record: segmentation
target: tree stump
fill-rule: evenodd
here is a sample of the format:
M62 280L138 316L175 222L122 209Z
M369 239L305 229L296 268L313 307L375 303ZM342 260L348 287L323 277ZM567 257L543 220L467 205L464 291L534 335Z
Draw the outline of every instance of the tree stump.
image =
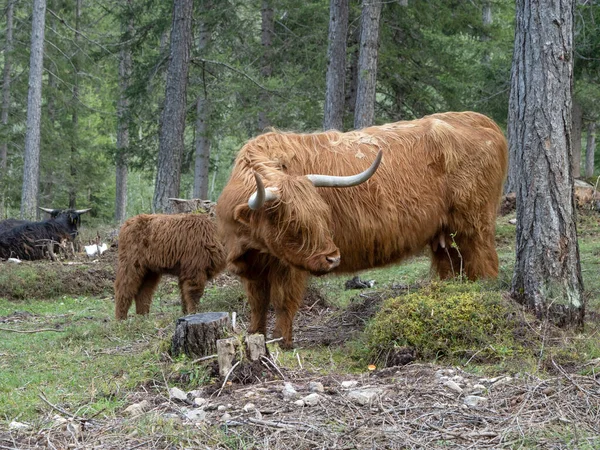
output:
M221 377L225 377L228 374L232 367L234 362L239 344L237 338L232 337L225 339L221 339L216 342L217 351L218 357L219 373Z
M177 320L175 332L172 341L171 351L174 356L183 353L193 358L197 358L205 356L212 355L217 353L217 340L222 339L225 335L227 330L231 330L229 315L227 312L212 312L189 315L182 317Z
M262 334L253 334L247 336L245 340L247 356L250 361L258 361L261 356L266 356L267 352L267 349L265 341L265 336Z

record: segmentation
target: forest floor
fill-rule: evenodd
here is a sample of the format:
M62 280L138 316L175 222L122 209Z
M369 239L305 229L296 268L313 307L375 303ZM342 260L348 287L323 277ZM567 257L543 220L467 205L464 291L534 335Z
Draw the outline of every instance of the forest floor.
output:
M176 279L166 277L161 283L147 318L133 317L126 322L115 323L112 287L116 258L114 247L96 260L79 256L74 260L0 265L0 449L41 449L326 448L600 448L600 276L600 215L590 212L579 216L580 251L588 305L585 331L557 330L522 313L524 331L536 337L531 358L506 349L507 357L493 361L461 355L388 367L371 360L362 350L364 329L386 298L417 292L430 282L428 258L420 256L393 267L360 273L361 280L375 280L373 288L349 291L343 288L349 277L329 276L313 280L294 324L295 350L285 351L270 343L268 360L250 377L218 378L214 361L200 363L169 355L170 341L181 309ZM203 311L236 311L241 330L247 326L248 312L240 282L224 273L209 286L200 304ZM514 227L507 216L498 218L497 237L502 272L492 288L504 294L509 288L514 256Z

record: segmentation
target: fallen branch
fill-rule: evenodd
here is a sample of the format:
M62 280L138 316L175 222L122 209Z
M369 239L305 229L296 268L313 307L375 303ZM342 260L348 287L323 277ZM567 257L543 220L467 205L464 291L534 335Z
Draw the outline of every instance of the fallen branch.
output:
M219 397L227 382L229 377L233 371L241 362L240 360L233 365L226 375L222 385L218 392L217 393L216 397Z
M0 327L0 331L4 331L18 333L28 333L49 332L65 332L65 330L55 329L46 329L26 330L19 330L7 328Z

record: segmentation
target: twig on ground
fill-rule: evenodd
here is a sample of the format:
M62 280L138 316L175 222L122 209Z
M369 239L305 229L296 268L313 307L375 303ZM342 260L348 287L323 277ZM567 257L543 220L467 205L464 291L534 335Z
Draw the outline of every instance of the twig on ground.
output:
M31 333L46 332L65 332L65 330L55 329L45 329L25 330L19 330L7 328L0 327L0 331L5 331L10 332L27 334Z
M237 366L242 362L240 361L239 361L235 363L228 372L225 377L223 383L221 387L217 393L216 397L219 397L227 382L229 377Z
M205 356L194 360L193 359L192 364L197 364L197 363L211 359L217 358L218 356L218 354L214 354L214 355Z

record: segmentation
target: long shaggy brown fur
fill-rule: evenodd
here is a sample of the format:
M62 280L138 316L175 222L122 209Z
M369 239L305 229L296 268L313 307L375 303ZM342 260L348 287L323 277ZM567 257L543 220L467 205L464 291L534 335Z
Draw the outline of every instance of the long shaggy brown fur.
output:
M489 118L474 112L450 113L430 115L419 120L399 122L346 133L334 131L310 134L271 132L251 140L240 150L230 179L217 203L217 214L226 247L229 267L244 279L252 312L251 331L265 332L267 305L274 304L277 313L276 335L282 335L286 344L291 345L291 321L300 303L307 274L328 272L327 259L341 254L341 263L333 271L352 272L393 263L419 252L425 247L432 248L432 266L443 279L458 274L461 267L468 278L495 277L498 272L498 260L494 240L496 211L507 169L507 143L499 127ZM367 169L380 149L384 158L375 175L364 184L348 188L315 188L303 175L314 173L333 175L351 175ZM259 173L267 187L275 191L279 198L256 211L248 209L248 198L256 189L253 172Z
M196 214L160 215L150 215L142 214L134 217L125 222L119 233L118 266L115 284L115 313L118 320L125 319L134 299L137 314L148 314L153 294L163 273L178 276L182 300L182 310L184 314L195 313L199 299L203 294L206 282L223 270L225 265L225 253L222 245L218 240L215 223L206 215Z

